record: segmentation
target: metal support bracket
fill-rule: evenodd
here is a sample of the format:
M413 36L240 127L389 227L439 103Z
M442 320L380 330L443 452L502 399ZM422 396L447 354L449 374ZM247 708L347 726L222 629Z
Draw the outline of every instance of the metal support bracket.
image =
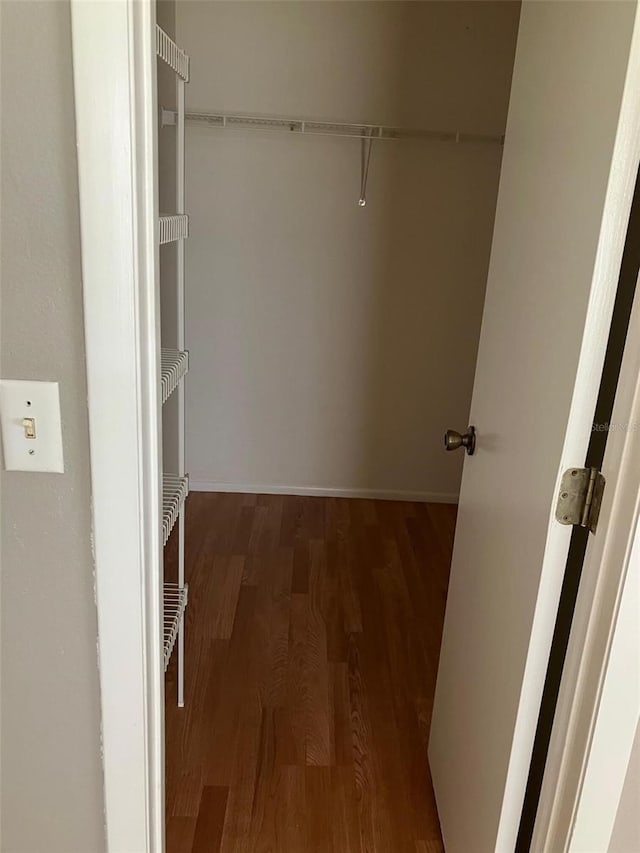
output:
M567 525L574 525L588 528L591 533L595 533L597 525L606 479L596 468L571 468L563 473L556 509L556 518L559 523Z
M177 115L176 111L160 107L160 126L163 127L172 126L176 126L177 122Z

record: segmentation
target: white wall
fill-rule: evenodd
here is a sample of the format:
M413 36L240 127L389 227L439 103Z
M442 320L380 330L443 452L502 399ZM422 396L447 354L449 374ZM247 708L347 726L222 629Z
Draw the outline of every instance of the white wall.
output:
M501 156L500 146L443 144L410 141L378 143L372 153L367 208L359 208L360 144L353 140L285 136L190 127L187 132L187 207L191 216L191 236L187 244L187 339L192 361L187 387L187 462L193 482L266 487L356 489L456 498L463 458L442 452L443 429L467 427ZM192 79L187 89L187 108L290 115L493 133L504 131L519 11L516 3L294 2L195 2L179 0L176 36L192 58Z
M97 625L91 545L89 442L88 435L70 21L69 2L6 2L0 3L2 73L1 200L2 263L2 377L59 381L65 462L64 475L1 471L2 507L1 582L2 586L1 693L2 852L7 853L100 853L105 849L103 783L100 750L100 715L97 658Z

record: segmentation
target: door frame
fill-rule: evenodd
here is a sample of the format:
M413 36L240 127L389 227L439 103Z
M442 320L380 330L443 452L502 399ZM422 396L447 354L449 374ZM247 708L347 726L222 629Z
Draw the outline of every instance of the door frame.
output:
M588 837L595 851L608 849L640 712L640 639L638 632L640 573L640 279L638 280L621 369L602 470L607 480L597 535L591 538L584 563L558 701L531 848L532 853L586 850L578 839ZM629 690L630 676L636 672L635 693Z
M88 397L93 533L101 703L106 849L113 853L160 853L164 848L164 670L162 650L161 415L159 345L159 285L155 7L153 0L111 0L105 3L71 0L72 39L80 209L82 270Z
M101 698L106 836L108 853L162 853L164 846L164 684L161 645L161 409L159 391L159 322L156 59L155 50L155 5L153 0L112 0L108 4L71 0L74 77L79 179L92 490L92 504ZM631 539L635 521L623 513L622 484L638 493L640 482L632 483L627 464L631 451L616 440L624 438L636 448L640 435L617 435L609 450L614 472L623 472L614 488L607 489L598 532L591 557L593 575L612 578L612 553L604 543ZM549 849L544 838L546 811L566 789L568 778L555 762L553 749L562 733L554 728L548 771L544 782L533 850L566 849L575 820L553 823L563 846ZM575 711L584 700L583 686L588 676L603 686L602 655L582 654L572 636L572 652L581 667L579 678L566 677L561 694L562 707ZM623 610L603 611L600 596L579 595L575 624L596 625L608 640L609 661L614 660L612 641ZM616 417L621 423L640 417L640 392L616 399ZM562 768L579 764L586 772L585 742L570 742L562 757ZM609 220L618 228L628 214L629 198L623 191L613 202ZM630 158L632 127L617 150L612 173ZM606 695L600 688L585 707L592 722ZM640 354L640 322L630 327L627 347ZM592 756L598 745L591 726L587 743ZM583 772L575 795L582 791Z

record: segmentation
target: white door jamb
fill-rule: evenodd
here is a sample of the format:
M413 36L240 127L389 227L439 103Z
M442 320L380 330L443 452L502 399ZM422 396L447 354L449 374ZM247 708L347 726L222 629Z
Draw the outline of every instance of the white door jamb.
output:
M638 282L602 470L607 480L597 533L590 541L584 563L565 664L531 849L535 853L561 853L608 849L640 710L640 642L639 625L640 554L640 282Z
M108 853L161 853L164 847L163 671L161 621L161 564L159 320L156 107L155 4L149 0L111 0L105 3L71 0L72 34L81 225L83 289L87 367L95 570L98 617L106 835Z

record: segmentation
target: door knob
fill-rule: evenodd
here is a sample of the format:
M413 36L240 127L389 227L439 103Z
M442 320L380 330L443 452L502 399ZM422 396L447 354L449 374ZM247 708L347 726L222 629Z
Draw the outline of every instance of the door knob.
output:
M467 455L473 455L475 450L476 436L474 426L469 426L466 433L461 434L453 430L447 430L444 437L444 442L445 450L452 451L464 446Z

